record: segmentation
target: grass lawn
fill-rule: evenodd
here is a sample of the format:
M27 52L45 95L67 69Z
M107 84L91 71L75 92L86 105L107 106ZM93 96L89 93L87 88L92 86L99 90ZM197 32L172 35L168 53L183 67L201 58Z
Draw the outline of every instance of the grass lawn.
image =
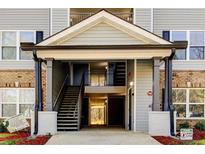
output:
M190 141L185 141L184 144L187 145L205 145L205 139L201 139L203 140Z

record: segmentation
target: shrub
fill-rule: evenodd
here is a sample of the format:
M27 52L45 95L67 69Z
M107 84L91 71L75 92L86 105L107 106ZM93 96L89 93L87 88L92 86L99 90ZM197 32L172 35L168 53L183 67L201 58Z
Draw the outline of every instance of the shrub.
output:
M182 129L186 128L184 129L189 128L190 128L190 126L189 122L185 122L180 124L179 123L179 128Z
M201 121L197 122L194 126L194 128L199 129L197 130L205 131L205 122L202 122Z
M7 128L9 124L8 121L4 123L2 121L0 124L0 132L7 132Z

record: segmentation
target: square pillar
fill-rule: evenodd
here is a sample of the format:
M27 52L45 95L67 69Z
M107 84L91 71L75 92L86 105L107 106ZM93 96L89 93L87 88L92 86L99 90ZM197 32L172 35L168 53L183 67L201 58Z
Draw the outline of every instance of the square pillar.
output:
M53 99L52 95L53 89L52 91L53 84L52 80L53 76L53 60L55 59L50 58L45 60L47 61L46 77L47 80L46 85L47 92L46 97L46 111L52 111L53 109L53 101L52 97Z
M158 57L154 57L153 60L153 101L152 110L154 111L158 111L162 110L160 108L160 103L161 105L160 100L160 58Z

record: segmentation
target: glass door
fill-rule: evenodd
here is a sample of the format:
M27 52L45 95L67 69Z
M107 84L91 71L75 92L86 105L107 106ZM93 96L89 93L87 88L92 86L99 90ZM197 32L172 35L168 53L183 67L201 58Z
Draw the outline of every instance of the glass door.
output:
M107 109L105 99L94 98L90 98L90 125L105 125L106 123L106 111Z

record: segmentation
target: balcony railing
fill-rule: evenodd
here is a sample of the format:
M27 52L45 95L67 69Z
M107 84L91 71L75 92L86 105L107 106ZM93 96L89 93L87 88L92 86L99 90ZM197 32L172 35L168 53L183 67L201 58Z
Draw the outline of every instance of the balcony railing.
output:
M71 14L70 15L70 24L71 26L76 24L89 17L93 15L94 14L96 13L73 13ZM127 13L112 13L115 15L131 23L133 23L133 13L129 12Z
M88 86L125 86L125 83L118 85L116 85L114 79L115 81L114 74L115 76L114 72L104 72L93 71L89 72L85 72L85 77L86 77L85 81L86 79L85 84Z

